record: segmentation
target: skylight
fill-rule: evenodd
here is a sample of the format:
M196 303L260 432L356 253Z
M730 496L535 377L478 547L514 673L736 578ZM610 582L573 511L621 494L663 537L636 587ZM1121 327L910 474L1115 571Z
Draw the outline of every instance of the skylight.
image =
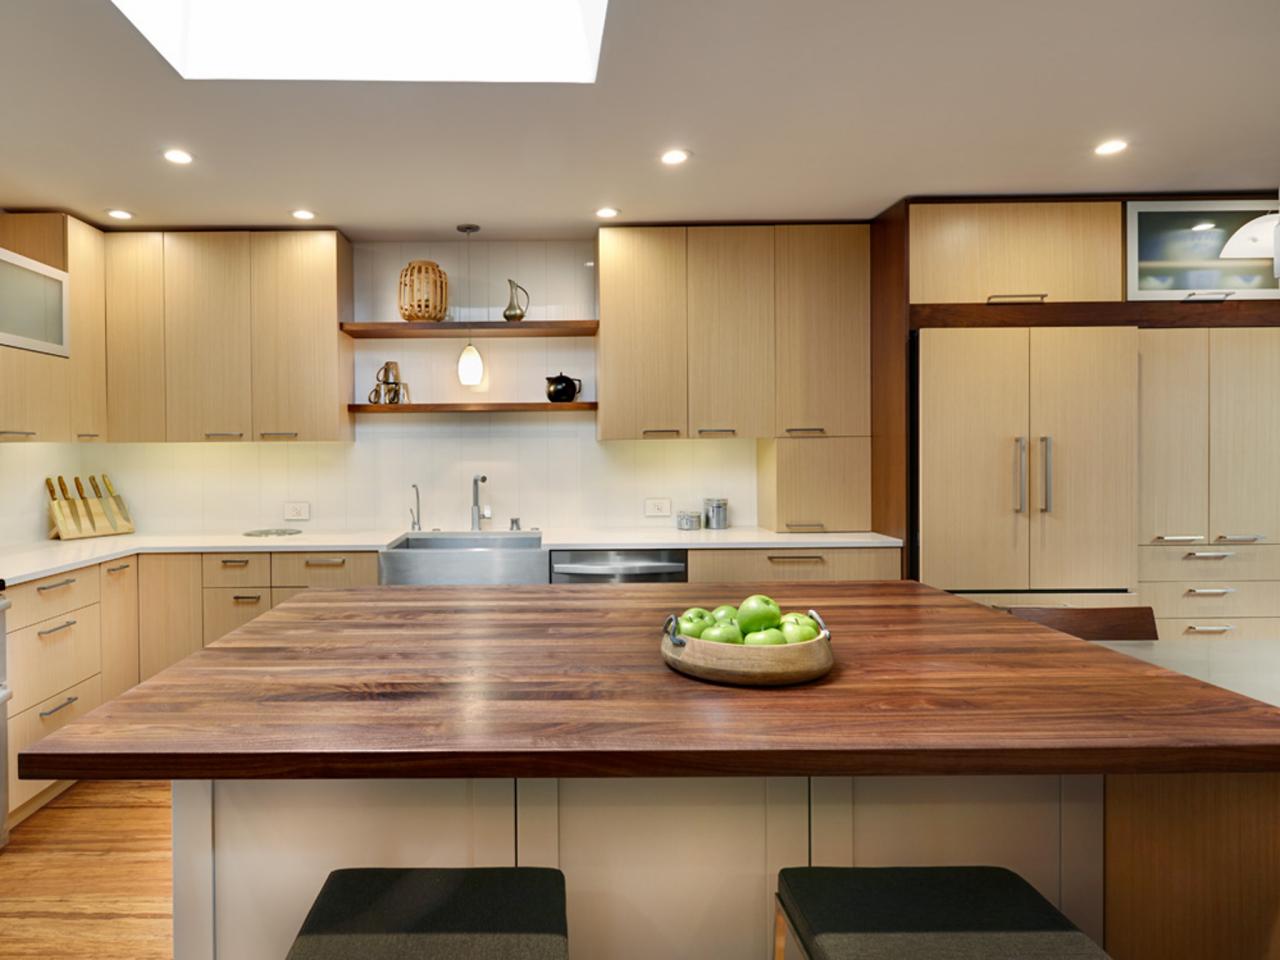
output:
M111 0L145 38L185 79L593 83L595 79L608 0Z

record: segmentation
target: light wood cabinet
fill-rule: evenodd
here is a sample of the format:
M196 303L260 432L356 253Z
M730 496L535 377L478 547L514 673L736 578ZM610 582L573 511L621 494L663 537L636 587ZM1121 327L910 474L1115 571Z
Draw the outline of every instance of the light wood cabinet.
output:
M206 587L203 592L203 644L208 645L254 619L271 607L271 591L269 587L256 587L212 588Z
M8 721L8 812L13 812L52 785L53 781L17 779L17 758L19 753L45 737L98 706L102 701L100 676L95 675L31 707Z
M1280 545L1195 545L1177 546L1146 546L1139 550L1139 578L1143 581L1184 581L1206 578L1228 581L1253 580L1268 580L1280 582Z
M1205 329L1146 329L1139 331L1140 386L1140 516L1139 543L1203 543L1208 537L1210 432L1209 415L1209 331Z
M909 263L911 303L981 303L993 298L1040 298L1055 301L1115 301L1123 299L1123 239L1122 204L1115 202L1025 202L912 204L909 209Z
M66 224L69 284L69 316L70 336L69 379L65 387L69 394L70 435L75 441L107 440L107 398L105 300L105 245L103 232L70 216Z
M270 553L254 552L252 553L226 554L222 553L204 554L202 558L202 582L204 587L270 587L271 580Z
M283 552L271 554L272 575L270 584L274 587L333 587L340 588L378 585L378 561L376 552L319 552L315 553Z
M688 435L688 338L686 229L682 227L601 228L598 259L600 326L597 341L598 396L597 433L600 440L684 437Z
M33 442L67 442L70 438L70 392L66 389L71 362L66 358L0 345L0 442L28 441Z
M774 436L774 351L768 347L774 342L774 228L769 226L688 228L688 433L695 438L766 437Z
M921 580L932 585L952 590L1093 590L1131 588L1136 582L1138 361L1136 330L1129 328L925 329L920 338L920 496Z
M251 235L244 232L165 233L164 237L164 303L166 436L169 441L244 440L253 438L251 355Z
M8 705L8 716L12 717L101 671L100 606L95 603L9 633L7 637L7 669L13 693Z
M308 589L305 587L273 587L271 591L271 603L272 609Z
M778 436L870 436L870 228L865 225L797 225L775 227L775 270L776 428Z
M351 247L346 238L333 231L256 232L251 239L252 287L252 421L256 440L351 440L353 422L346 405L352 400L352 355L350 338L340 331L339 324L352 318Z
M1236 581L1204 579L1202 580L1146 582L1140 584L1139 591L1143 604L1152 607L1157 618L1192 619L1202 617L1235 618L1280 617L1280 592L1273 581Z
M12 631L99 602L99 581L92 567L54 574L9 587L5 594L11 605L6 618L6 629Z
M112 442L158 442L166 440L166 390L164 248L162 233L111 233L105 238L105 266L107 397L107 432Z
M1209 509L1210 535L1215 542L1280 542L1280 328L1215 328L1209 332L1210 360L1210 505Z
M814 437L805 439L780 438L758 442L757 465L758 521L762 527L779 532L797 533L863 531L870 530L870 437Z
M138 683L140 678L139 645L138 556L131 556L99 564L102 661L101 684L103 700L111 700Z
M139 557L139 619L140 677L144 680L201 648L203 644L201 558L199 554L152 554Z
M716 583L781 581L900 580L900 550L896 548L775 548L771 549L701 549L688 551L688 577L690 582Z

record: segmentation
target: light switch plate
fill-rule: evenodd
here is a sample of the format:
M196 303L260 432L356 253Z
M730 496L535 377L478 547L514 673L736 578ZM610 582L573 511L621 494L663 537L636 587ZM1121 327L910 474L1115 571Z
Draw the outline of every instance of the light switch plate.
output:
M310 521L310 503L305 501L290 501L284 503L284 512L283 519L287 521Z
M658 518L671 517L671 498L646 498L644 501L644 515L648 518Z

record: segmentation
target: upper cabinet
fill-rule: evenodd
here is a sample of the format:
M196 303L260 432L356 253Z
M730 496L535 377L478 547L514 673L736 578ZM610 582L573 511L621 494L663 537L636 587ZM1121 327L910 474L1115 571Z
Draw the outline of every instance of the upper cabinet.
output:
M1122 299L1124 260L1122 210L1120 202L1022 202L911 204L910 209L909 277L911 303L973 303L1047 300L1069 302L1117 301Z
M346 238L331 230L254 233L251 241L252 421L256 440L349 440L352 435L351 417L346 408L352 394L351 338L340 332L339 324L352 319L351 248Z
M776 435L784 437L866 436L870 435L870 233L867 225L808 225L775 227L776 381Z
M252 438L251 353L250 233L242 232L165 233L164 238L164 300L166 436L169 441L240 440Z
M688 436L688 331L687 230L682 227L604 228L599 231L599 296L601 320L598 338L598 396L597 434L600 440L648 438L678 438Z
M1209 332L1210 374L1209 414L1210 418L1209 533L1214 543L1280 543L1280 384L1280 327L1262 328L1215 328Z
M105 440L108 436L106 361L104 234L97 229L68 216L66 237L69 278L70 375L67 385L70 421L69 429L72 439L84 441Z
M773 436L775 363L773 348L775 321L774 227L766 226L741 227L692 227L688 229L688 419L690 436L705 438Z
M166 402L164 241L161 233L113 233L106 236L106 312L107 399L108 435L113 442L157 442L166 440Z

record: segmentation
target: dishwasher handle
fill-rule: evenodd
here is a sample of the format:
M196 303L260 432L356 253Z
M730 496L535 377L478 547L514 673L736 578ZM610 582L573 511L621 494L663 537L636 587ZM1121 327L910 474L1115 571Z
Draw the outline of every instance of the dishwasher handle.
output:
M681 562L661 561L623 561L619 562L565 562L553 563L552 573L597 576L623 576L662 573L680 573L685 571L687 565Z

